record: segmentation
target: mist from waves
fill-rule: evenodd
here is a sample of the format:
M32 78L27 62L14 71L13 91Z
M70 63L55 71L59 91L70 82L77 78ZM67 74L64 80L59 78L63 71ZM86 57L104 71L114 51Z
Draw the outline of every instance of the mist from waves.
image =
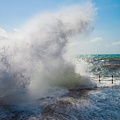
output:
M76 86L82 86L89 87L93 85L91 81L90 81L88 77L82 76L84 72L85 73L80 64L70 61L67 56L67 46L71 37L80 34L91 31L90 25L94 18L95 14L95 7L90 3L86 3L88 4L82 6L78 5L74 5L63 9L55 13L45 13L38 15L29 21L21 30L18 34L10 34L8 39L0 41L0 104L7 104L16 103L19 101L27 101L34 98L35 99L44 95L49 88L59 87L65 89L72 88ZM64 94L63 90L60 94ZM78 65L81 70L77 67Z

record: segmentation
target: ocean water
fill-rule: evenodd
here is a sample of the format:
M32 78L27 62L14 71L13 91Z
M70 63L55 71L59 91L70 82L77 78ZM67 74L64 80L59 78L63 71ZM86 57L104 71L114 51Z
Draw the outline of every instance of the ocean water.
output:
M77 56L78 60L80 58L84 60L89 64L88 66L88 70L92 79L97 83L97 87L96 90L93 90L89 91L89 96L87 101L83 107L80 106L80 111L82 111L82 119L89 120L119 120L120 118L120 79L120 54L102 54L100 55L83 55ZM100 76L100 83L99 80L99 74ZM113 84L112 81L112 75L113 77Z
M87 75L89 72L89 76L90 80L94 83L94 86L81 86L81 82L76 84L80 84L74 87L69 88L64 85L58 87L57 85L53 87L50 87L46 93L38 98L35 99L28 102L24 102L17 104L1 104L0 107L0 118L3 119L11 119L19 120L23 119L34 120L38 119L43 120L49 119L62 120L119 120L120 118L120 75L119 77L120 69L120 55L116 54L112 55L108 54L110 55L81 55L74 58L81 64L79 65L81 65L87 68L86 70ZM111 79L111 75L114 75L113 80L113 85ZM101 75L101 80L99 84L99 76L97 75ZM86 74L82 74L84 82L84 77ZM107 76L106 78L102 76ZM67 84L71 85L72 84L66 83Z

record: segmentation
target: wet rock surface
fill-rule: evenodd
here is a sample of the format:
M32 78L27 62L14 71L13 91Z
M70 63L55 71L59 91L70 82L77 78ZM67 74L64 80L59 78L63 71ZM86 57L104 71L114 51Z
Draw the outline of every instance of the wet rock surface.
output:
M80 103L81 105L83 101L79 100L82 98L86 99L87 101L87 99L89 95L89 94L88 90L81 90L75 89L73 90L69 90L71 91L67 94L61 97L57 102L46 107L42 112L42 119L47 120L81 120L81 115L78 107L80 107L76 105ZM88 89L91 90L93 89Z
M21 109L17 106L13 105L1 105L0 118L2 120L81 120L81 113L79 108L80 107L78 106L83 104L83 99L87 101L87 100L89 97L89 91L93 90L91 89L73 89L68 92L70 93L68 93L57 100L53 103L49 105L48 105L41 110L41 106L38 105L36 109L32 108L33 109ZM42 102L41 101L41 99L37 101L39 101L38 103ZM36 111L38 112L35 112Z

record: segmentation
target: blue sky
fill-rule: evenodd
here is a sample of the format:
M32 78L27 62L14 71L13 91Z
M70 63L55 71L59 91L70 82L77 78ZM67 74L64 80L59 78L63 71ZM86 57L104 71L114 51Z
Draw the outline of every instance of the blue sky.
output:
M85 42L83 42L76 46L70 48L70 52L73 54L120 54L120 7L120 0L92 0L92 1L97 9L97 16L93 24L94 30L88 36L84 38L85 40ZM18 29L31 18L36 15L45 11L56 11L60 9L62 7L68 6L74 4L81 4L86 0L0 0L0 30L4 30L5 31L10 32L16 29Z

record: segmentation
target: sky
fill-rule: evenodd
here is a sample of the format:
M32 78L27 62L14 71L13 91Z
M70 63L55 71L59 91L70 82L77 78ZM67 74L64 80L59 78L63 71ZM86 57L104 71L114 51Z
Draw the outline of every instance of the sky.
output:
M87 36L83 38L79 37L73 38L77 40L73 41L75 42L70 44L69 53L72 54L120 54L120 5L120 0L92 0L92 2L97 10L97 15L92 25L94 29ZM86 1L84 0L0 0L0 39L4 39L6 33L12 32L16 32L30 19L34 16L43 12L48 11L56 11L63 7L75 4L82 4ZM80 42L79 39L84 39ZM85 0L88 1L90 0Z

